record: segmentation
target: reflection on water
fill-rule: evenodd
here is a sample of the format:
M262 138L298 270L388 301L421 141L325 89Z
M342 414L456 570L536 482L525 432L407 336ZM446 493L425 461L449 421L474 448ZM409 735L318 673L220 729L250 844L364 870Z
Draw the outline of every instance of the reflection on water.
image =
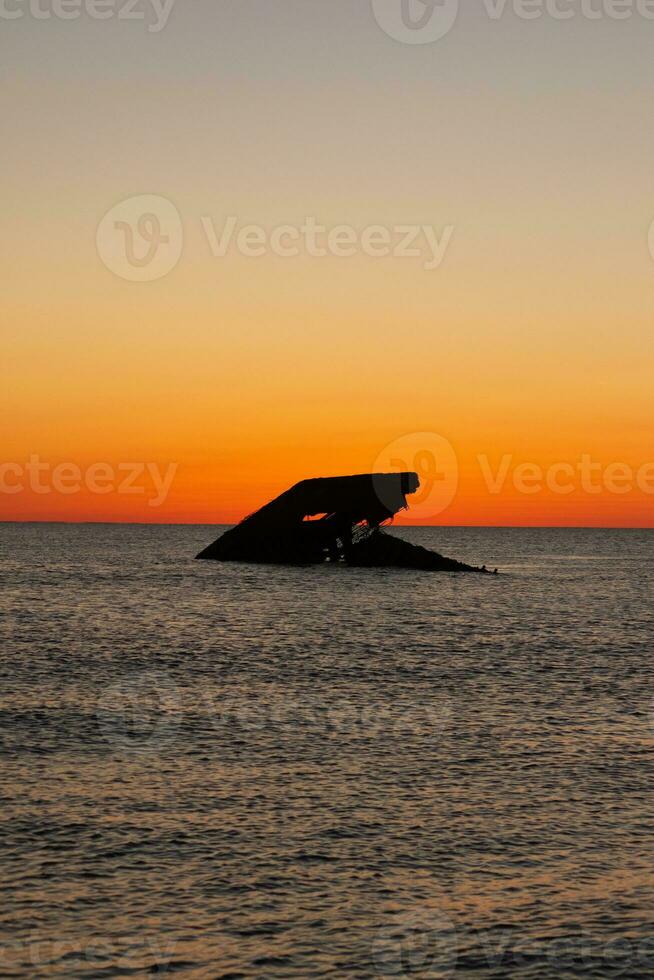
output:
M194 562L191 557L215 535L209 527L5 525L0 527L3 599L0 716L5 758L1 788L4 902L0 914L0 976L99 977L174 972L189 977L593 977L654 975L654 941L651 912L652 597L654 533L630 531L414 529L400 533L463 560L500 567L498 578L326 567L301 570Z

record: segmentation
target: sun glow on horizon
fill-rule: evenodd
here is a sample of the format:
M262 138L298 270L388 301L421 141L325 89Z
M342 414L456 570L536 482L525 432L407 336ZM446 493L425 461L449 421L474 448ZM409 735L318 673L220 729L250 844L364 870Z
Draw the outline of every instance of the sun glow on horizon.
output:
M227 11L215 4L179 5L158 34L126 21L13 19L4 68L13 88L4 105L12 134L0 161L8 201L4 217L3 376L0 398L5 424L0 485L0 519L233 523L302 478L372 471L389 446L408 440L407 467L420 460L415 434L432 433L452 447L457 485L447 505L399 521L475 525L653 526L651 429L654 269L646 232L654 215L650 89L651 53L638 24L506 20L492 25L477 10L461 11L456 28L435 44L402 45L382 31L367 6L293 4L293 15L246 0ZM23 472L34 455L50 467L69 466L63 489L36 490ZM85 480L95 466L105 478L102 491ZM175 469L162 499L158 482ZM124 487L129 466L144 468ZM588 480L581 473L586 456L594 467Z

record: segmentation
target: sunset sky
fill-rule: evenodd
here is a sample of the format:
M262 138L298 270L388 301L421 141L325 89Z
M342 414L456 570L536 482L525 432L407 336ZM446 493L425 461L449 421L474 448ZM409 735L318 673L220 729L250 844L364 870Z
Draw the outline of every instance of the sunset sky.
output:
M652 99L653 19L584 18L579 1L572 19L520 19L509 2L498 20L480 3L463 3L451 31L433 43L406 44L383 31L368 0L177 0L160 31L151 2L139 1L145 20L118 19L119 0L106 21L92 18L82 3L78 19L37 18L21 0L7 0L3 7L23 14L0 22L2 111L6 126L0 165L4 195L2 230L2 520L232 522L303 477L366 472L394 459L410 470L427 458L450 470L451 502L435 496L417 518L435 524L654 526L652 371L654 348L654 263L647 242L654 211ZM207 225L219 235L229 215L242 226L300 228L310 216L320 225L386 229L394 243L398 226L423 226L452 232L438 268L424 269L430 252L418 256L316 255L242 254L233 242L224 257L213 255ZM139 195L163 197L181 216L180 259L165 276L132 282L108 267L99 225L115 204ZM153 507L146 469L135 492L89 492L87 470L100 462L112 469L145 463L176 469L166 499ZM66 462L81 472L80 492L36 491L20 472L35 455L51 468ZM542 470L543 486L528 493L515 468L528 462ZM569 489L559 493L546 485L552 466ZM488 483L504 459L507 477L495 493ZM595 491L582 477L583 458L592 459Z

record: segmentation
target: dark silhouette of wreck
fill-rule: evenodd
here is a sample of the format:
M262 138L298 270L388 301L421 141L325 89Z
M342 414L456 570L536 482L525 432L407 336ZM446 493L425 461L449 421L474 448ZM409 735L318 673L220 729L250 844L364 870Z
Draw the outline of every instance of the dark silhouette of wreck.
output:
M224 533L195 557L202 559L264 563L313 564L328 561L343 561L352 566L390 566L430 570L487 572L486 567L478 568L464 564L385 533L380 526L389 522L399 510L407 508L406 495L414 493L420 487L417 473L405 472L310 479L300 482Z

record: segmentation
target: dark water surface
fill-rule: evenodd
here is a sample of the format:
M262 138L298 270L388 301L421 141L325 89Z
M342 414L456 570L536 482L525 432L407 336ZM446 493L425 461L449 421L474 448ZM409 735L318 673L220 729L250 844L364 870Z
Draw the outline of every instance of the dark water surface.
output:
M166 971L186 977L654 977L652 810L654 531L415 529L402 534L454 557L501 568L498 578L328 567L301 569L194 562L192 556L216 536L208 527L1 525L0 530L2 735L0 976L143 977Z

